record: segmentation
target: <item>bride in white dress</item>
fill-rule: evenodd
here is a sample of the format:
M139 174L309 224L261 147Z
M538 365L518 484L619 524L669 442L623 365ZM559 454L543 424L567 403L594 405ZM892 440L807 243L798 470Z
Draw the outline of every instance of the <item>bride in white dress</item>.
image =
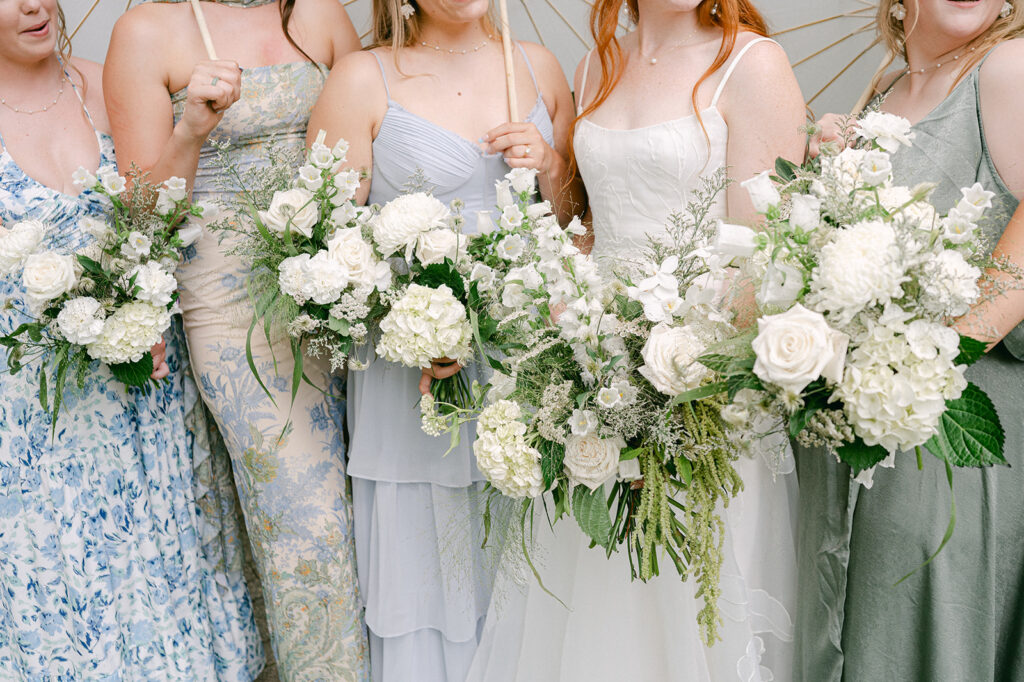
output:
M702 178L725 166L734 182L718 201L714 214L735 221L754 221L755 213L739 182L773 166L777 156L802 159L804 108L800 91L782 48L763 36L767 28L748 0L627 0L625 4L636 29L616 43L613 38L624 0L598 0L594 3L595 49L578 67L575 87L579 109L574 138L575 157L587 190L593 227L593 257L605 261L636 257L648 237L664 233L671 214L683 210ZM791 616L796 590L795 543L796 483L791 454L761 444L754 456L736 463L746 487L721 513L726 525L721 599L721 640L709 648L702 643L696 619L701 604L692 582L681 582L670 567L648 583L632 582L623 552L606 559L603 551L592 549L572 519L562 521L552 530L540 513L534 524L535 557L545 587L566 605L546 593L516 561L507 561L469 679L481 682L716 682L726 680L787 682L791 678L793 626Z

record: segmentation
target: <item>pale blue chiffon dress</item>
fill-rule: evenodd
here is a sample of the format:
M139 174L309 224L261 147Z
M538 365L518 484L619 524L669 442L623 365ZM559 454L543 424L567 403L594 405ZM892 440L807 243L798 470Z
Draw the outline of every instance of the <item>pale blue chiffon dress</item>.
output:
M460 445L446 455L448 436L433 438L421 432L418 402L420 371L375 358L366 370L349 373L348 415L351 438L348 471L352 479L357 561L361 595L365 603L373 677L376 682L451 682L465 680L489 603L499 552L482 551L483 478L472 456L473 429L464 426ZM495 208L495 185L509 170L501 154L485 155L477 144L408 111L392 99L388 89L388 108L373 144L373 163L369 203L384 204L418 183L445 204L458 197L465 203L466 231L475 229L477 212ZM551 118L539 93L527 120L535 124L548 144L554 144ZM478 375L473 365L465 369L471 380ZM386 89L388 79L381 63Z

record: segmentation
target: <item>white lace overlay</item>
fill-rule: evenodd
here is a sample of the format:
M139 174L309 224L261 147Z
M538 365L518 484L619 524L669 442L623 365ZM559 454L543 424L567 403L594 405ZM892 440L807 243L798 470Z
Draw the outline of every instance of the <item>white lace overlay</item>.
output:
M535 562L545 585L564 605L543 590L531 574L524 583L513 568L522 564L511 561L495 592L503 596L492 605L469 679L484 682L723 682L783 682L792 679L793 606L796 592L795 521L797 487L792 454L784 437L772 436L753 446L751 456L736 463L746 488L720 512L726 525L720 606L722 640L709 648L702 644L695 618L701 604L692 583L679 581L668 560L662 563L663 575L647 583L631 582L624 552L607 559L601 549L592 549L572 520L563 520L552 531L541 511L534 520ZM710 108L702 112L703 127L694 115L635 130L609 130L585 120L577 127L575 150L593 210L596 258L629 262L648 238L664 234L670 214L682 211L702 178L725 165L728 127L715 106L721 85ZM714 218L726 216L724 196L713 211Z

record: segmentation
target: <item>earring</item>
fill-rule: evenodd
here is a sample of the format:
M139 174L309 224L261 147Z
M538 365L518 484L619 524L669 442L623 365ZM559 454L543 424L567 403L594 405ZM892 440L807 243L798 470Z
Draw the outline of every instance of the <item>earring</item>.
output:
M1006 18L1013 12L1014 8L1010 1L1006 1L1003 5L999 14L1000 18Z
M407 0L401 4L400 9L401 14L403 18L407 21L409 21L416 11L415 7L413 7Z
M719 2L716 0L710 12L711 17L712 16L717 16L719 12Z
M907 12L905 7L902 2L897 2L890 8L889 14L897 21L902 21L907 17Z

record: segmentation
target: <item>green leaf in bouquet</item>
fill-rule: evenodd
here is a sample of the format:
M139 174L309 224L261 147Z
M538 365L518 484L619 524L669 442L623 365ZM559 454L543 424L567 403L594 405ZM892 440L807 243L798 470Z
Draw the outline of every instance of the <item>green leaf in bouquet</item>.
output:
M328 328L340 335L348 335L351 327L350 323L346 320L339 319L334 317L328 317Z
M41 342L42 338L42 325L38 324L30 324L26 330L28 336L30 340L37 343Z
M740 390L747 389L758 391L762 391L766 390L764 385L757 376L752 373L744 375L735 375L730 377L725 381L728 387L727 392L727 396L729 400L733 400Z
M489 342L494 336L498 328L498 321L488 314L484 313L478 317L478 326L481 339L485 343Z
M676 396L668 403L668 407L673 407L716 395L727 390L728 386L727 382L717 382L686 391Z
M947 409L940 419L937 433L925 445L934 455L958 467L985 467L998 464L1008 465L1003 453L1005 435L994 406L987 394L973 383L969 383L959 399L947 401Z
M582 531L598 545L607 549L610 547L611 540L612 524L607 503L604 497L602 488L592 491L584 485L577 485L573 491L572 498L573 513Z
M545 440L542 440L538 446L538 450L541 454L541 466L543 481L543 486L545 490L549 489L553 483L557 480L563 470L563 466L565 450L563 446L557 443Z
M956 362L958 364L972 365L983 357L988 346L986 342L975 339L964 335L960 335L959 352Z
M620 453L619 461L627 461L635 459L644 451L643 448L632 448L624 450Z
M83 255L77 255L77 260L84 270L92 274L102 276L104 275L104 271L102 265L96 261Z
M139 361L133 362L114 364L110 365L110 371L117 380L128 386L140 387L146 384L154 370L154 364L152 355L147 351Z
M466 299L466 291L464 281L462 277L451 260L445 259L444 263L437 263L426 266L416 278L416 282L420 285L436 289L443 285L448 286L455 297L461 301Z
M39 369L38 375L39 391L39 401L43 411L49 413L48 398L48 394L47 377L45 364L42 364Z
M824 379L819 379L807 387L804 394L803 406L795 411L790 417L789 424L789 436L794 438L805 429L808 423L815 413L828 407L830 394Z
M775 163L775 172L781 182L790 182L797 178L797 173L800 169L800 166L782 157L778 157Z
M869 446L857 436L854 441L838 448L837 454L841 460L849 465L856 475L878 464L888 456L888 451L880 445Z

